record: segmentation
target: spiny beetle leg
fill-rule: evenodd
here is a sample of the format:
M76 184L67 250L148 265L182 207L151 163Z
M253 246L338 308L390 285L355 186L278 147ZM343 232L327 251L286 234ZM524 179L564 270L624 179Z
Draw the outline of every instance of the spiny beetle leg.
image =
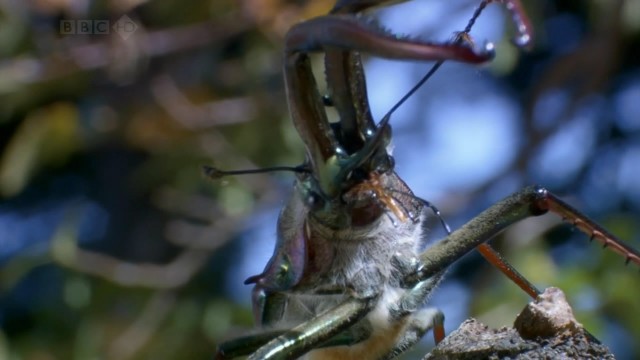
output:
M590 240L595 240L601 243L605 247L611 249L615 252L625 257L625 263L632 262L640 267L640 252L623 242L605 229L571 206L558 198L558 197L544 189L539 188L540 196L537 200L536 204L539 208L553 212L572 224L580 230L590 236Z
M624 256L627 262L632 261L640 266L640 254L636 250L625 244L593 221L540 186L532 186L524 189L506 198L492 206L444 239L421 254L422 268L405 279L406 282L416 282L426 279L444 269L477 246L487 241L509 226L528 217L541 215L549 211L556 213L572 223L579 229L618 253ZM514 273L510 277L523 277L519 274Z

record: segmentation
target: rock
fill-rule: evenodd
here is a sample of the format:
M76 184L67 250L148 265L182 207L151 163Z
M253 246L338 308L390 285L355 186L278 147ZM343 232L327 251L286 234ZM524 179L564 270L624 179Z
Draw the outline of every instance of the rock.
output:
M483 359L516 359L520 360L529 359L615 359L606 346L602 345L577 322L569 305L562 291L556 288L549 288L534 301L527 306L516 319L514 328L491 329L473 319L467 320L455 331L448 336L426 356L424 360Z
M553 337L565 332L569 335L574 335L583 329L583 326L576 320L563 292L557 288L552 287L547 289L525 308L515 319L514 326L522 338L526 339L547 338Z

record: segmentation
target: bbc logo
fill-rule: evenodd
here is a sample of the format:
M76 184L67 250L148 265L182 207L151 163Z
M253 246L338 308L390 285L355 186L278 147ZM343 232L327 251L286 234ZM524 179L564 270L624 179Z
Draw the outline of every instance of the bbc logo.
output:
M61 20L60 25L60 33L64 35L108 35L110 32L110 24L108 20Z
M125 15L111 26L110 20L60 20L60 34L65 35L106 35L110 34L111 29L125 40L135 32L138 27L136 23L127 16Z

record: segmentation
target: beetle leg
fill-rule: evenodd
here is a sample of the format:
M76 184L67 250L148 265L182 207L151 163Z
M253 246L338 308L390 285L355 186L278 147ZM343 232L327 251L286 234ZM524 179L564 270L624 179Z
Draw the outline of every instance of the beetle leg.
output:
M433 308L426 308L412 313L409 317L409 322L405 328L402 335L391 350L380 359L393 359L404 352L418 342L428 331L433 329L436 342L437 345L444 337L444 315L439 309Z
M286 337L291 337L287 330L272 330L258 333L234 339L223 343L219 345L216 354L215 360L231 359L236 357L250 355L273 340L281 336ZM284 309L287 305L287 298L286 294L277 292L269 292L256 286L253 293L254 303L254 310L257 314L256 323L263 325L275 324L282 319ZM335 336L331 337L320 345L313 346L315 347L351 346L368 338L371 333L371 329L363 324L363 326L352 326Z
M524 189L506 198L492 206L444 239L425 251L420 256L422 268L404 279L410 283L420 281L436 274L447 267L456 260L479 245L490 239L509 226L528 217L542 215L549 211L554 212L594 239L602 243L604 247L608 247L625 257L626 262L633 262L640 266L640 253L624 243L606 230L572 207L564 202L542 187L532 186ZM497 266L500 270L506 273L510 278L523 276L516 273L507 273L511 270ZM536 293L535 288L530 291ZM528 282L523 277L523 281Z
M284 359L296 358L315 348L320 346L360 320L370 311L377 301L377 298L363 299L351 298L329 310L287 331L260 348L248 358L251 360Z
M524 276L502 257L502 255L495 250L487 243L479 244L476 249L488 262L497 268L506 276L526 293L532 298L535 298L542 293L536 286L527 280Z
M220 344L216 352L215 360L219 360L232 359L237 357L250 355L266 344L280 336L286 336L286 330L275 330L273 331L268 331L237 338ZM341 346L351 346L367 339L371 333L371 329L363 326L351 328L331 338L314 348L319 348Z
M395 304L391 305L389 310L393 320L398 320L413 313L424 306L424 305L428 300L430 295L444 277L445 269L425 280L418 283L412 288L406 291Z
M274 331L269 331L237 338L223 343L219 345L216 351L215 359L218 360L231 359L242 356L246 356L250 354L266 344L273 339L285 333L285 330L278 330Z
M393 321L399 321L404 317L409 316L410 320L405 333L385 358L392 358L396 355L401 353L408 348L421 339L428 330L433 329L435 344L439 343L444 337L444 315L440 310L433 308L420 310L428 301L430 296L443 278L446 270L443 270L438 273L419 283L402 295L398 302L392 305L389 309Z

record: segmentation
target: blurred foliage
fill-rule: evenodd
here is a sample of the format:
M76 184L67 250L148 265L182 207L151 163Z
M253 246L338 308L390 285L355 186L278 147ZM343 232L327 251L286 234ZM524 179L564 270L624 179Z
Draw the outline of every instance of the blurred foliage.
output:
M219 341L244 333L253 326L249 307L232 302L225 286L225 273L240 250L233 242L243 230L245 218L260 209L281 206L291 180L263 175L232 178L213 184L202 177L200 166L211 163L226 169L301 163L304 151L289 121L281 74L283 36L293 23L329 11L334 1L258 0L172 1L119 0L101 1L32 0L0 2L0 289L0 359L209 359ZM564 125L580 103L598 97L610 98L628 76L640 74L640 2L603 0L556 2L526 1L539 37L535 49L529 54L506 53L492 69L494 77L511 88L521 102L529 139L510 168L474 190L451 195L452 202L438 205L446 209L466 204L465 218L487 206L500 178L518 173L522 182L545 181L527 173L539 147ZM637 272L622 268L619 258L596 250L576 254L577 260L567 265L553 257L553 249L583 236L544 220L537 230L518 225L503 237L529 239L497 242L511 260L537 284L560 286L576 299L584 292L598 293L598 306L575 306L579 318L599 337L607 334L606 321L616 321L631 339L640 337L640 285ZM516 288L474 257L468 257L451 274L464 277L473 291L472 307L486 322L506 323L527 299ZM613 232L638 244L640 207L622 199L613 207L592 211ZM535 105L550 89L569 88L569 100L553 127L535 127ZM63 23L107 19L112 26L122 20L135 25L135 31L123 34L112 28L109 34L62 34ZM572 195L591 194L613 186L591 187L592 168L587 162L570 181L554 183L553 190ZM625 132L613 125L604 129L597 150L638 141L638 130ZM558 19L570 19L580 40L559 50L551 47ZM626 354L640 354L639 343Z

